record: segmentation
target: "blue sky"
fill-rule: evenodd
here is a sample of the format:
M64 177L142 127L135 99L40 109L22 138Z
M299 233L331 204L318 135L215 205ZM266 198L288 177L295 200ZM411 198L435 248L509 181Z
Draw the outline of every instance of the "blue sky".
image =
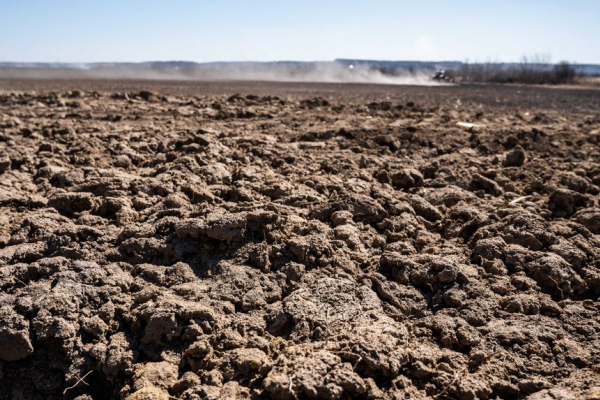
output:
M169 1L139 0L105 0L101 1L67 0L0 0L0 61L45 62L93 62L173 60L212 61L331 60L337 58L404 60L519 61L523 55L546 54L555 62L563 60L600 64L600 0L559 1L555 0L484 0L420 1L362 0L331 1L239 0L173 0Z

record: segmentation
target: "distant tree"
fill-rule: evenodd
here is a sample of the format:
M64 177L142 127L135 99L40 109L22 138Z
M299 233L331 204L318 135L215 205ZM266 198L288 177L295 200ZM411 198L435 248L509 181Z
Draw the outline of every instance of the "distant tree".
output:
M501 83L548 84L559 84L572 83L577 76L577 72L574 66L568 62L564 61L557 64L551 64L549 55L541 54L536 54L530 57L524 56L519 63L504 64L497 62L476 63L470 64L468 61L463 63L458 71L455 71L463 82L480 82Z
M453 80L457 78L458 74L456 70L452 68L450 68L445 70L445 74L447 78Z
M554 66L553 70L554 80L556 84L572 83L575 79L576 75L576 71L574 67L570 63L566 61L562 61Z

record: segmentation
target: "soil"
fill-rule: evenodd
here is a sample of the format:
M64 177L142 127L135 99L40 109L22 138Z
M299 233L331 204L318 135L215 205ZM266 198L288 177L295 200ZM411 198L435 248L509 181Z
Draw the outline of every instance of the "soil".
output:
M213 83L61 80L1 80L0 90L0 398L5 399L343 399L600 399L600 91L498 86L421 87L223 82Z

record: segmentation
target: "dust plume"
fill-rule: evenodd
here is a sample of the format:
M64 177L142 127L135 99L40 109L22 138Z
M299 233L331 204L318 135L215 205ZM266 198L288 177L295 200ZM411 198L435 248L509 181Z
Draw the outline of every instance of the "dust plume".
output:
M331 83L351 83L405 85L441 85L431 79L431 71L424 70L412 71L408 69L385 69L372 64L362 63L353 64L346 62L284 62L221 62L200 64L184 62L115 63L108 63L76 64L22 64L8 63L0 64L0 78L10 79L27 78L68 79L72 78L111 79L211 81L217 80L232 81L316 82Z

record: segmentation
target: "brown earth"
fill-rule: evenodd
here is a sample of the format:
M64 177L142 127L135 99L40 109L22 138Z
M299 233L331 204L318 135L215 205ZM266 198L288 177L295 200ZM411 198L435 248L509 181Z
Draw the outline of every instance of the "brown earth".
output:
M433 87L219 82L208 83L59 80L0 80L0 399L309 399L404 399L600 399L600 164L600 91L488 86ZM468 128L457 126L458 121L484 125Z

